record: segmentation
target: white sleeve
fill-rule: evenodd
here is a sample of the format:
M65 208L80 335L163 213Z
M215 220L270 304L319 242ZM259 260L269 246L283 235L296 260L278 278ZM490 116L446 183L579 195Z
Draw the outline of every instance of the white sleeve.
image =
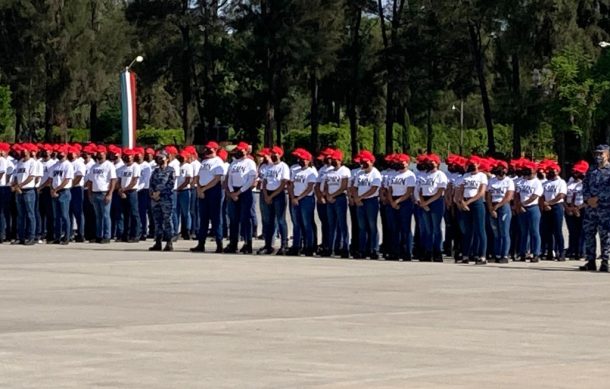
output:
M112 165L108 165L110 166L109 177L111 179L116 179L117 177L116 168Z
M70 163L69 163L65 166L67 166L66 174L64 178L69 179L73 179L75 174L73 165Z

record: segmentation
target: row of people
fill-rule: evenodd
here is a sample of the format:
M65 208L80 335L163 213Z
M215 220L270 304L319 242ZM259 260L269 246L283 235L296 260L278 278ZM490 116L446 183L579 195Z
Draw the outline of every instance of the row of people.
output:
M290 154L297 163L289 167L283 160L284 150L278 146L258 152L258 166L248 144L241 142L233 148L230 163L226 151L215 142L208 142L199 154L192 145L181 150L169 145L160 151L142 148L124 149L110 145L66 145L0 144L0 242L8 238L11 200L16 206L16 243L30 245L45 237L48 242L66 244L72 239L108 243L112 236L132 243L146 237L148 215L153 214L156 251L164 240L168 251L180 230L185 238L196 236L199 242L191 251L205 251L206 238L211 233L216 242L216 252L237 253L240 238L245 242L240 252L252 253L253 189L260 188L260 209L265 243L260 253L319 255L377 259L381 254L388 259L442 261L443 248L458 261L484 264L489 259L507 263L510 255L517 259L537 261L543 257L564 260L566 256L563 229L564 218L569 230L568 256L579 259L584 253L583 219L587 211L596 208L587 202L593 196L584 178L589 168L585 161L575 164L569 182L563 181L558 163L548 160L538 163L525 159L506 162L488 158L451 156L446 159L447 172L441 171L441 159L433 153L417 156L415 170L411 171L411 158L405 154L392 154L379 161L368 151L360 151L349 168L343 165L344 155L340 150L326 148L315 158L306 149L296 149ZM286 220L288 210L293 226L291 246ZM223 231L228 223L229 245L223 248ZM597 154L606 158L597 170L607 164L607 150L603 146ZM317 210L322 234L318 239L314 214ZM276 236L280 238L279 250L273 250ZM351 235L347 222L350 213ZM382 230L378 231L379 216ZM441 226L445 222L444 236Z

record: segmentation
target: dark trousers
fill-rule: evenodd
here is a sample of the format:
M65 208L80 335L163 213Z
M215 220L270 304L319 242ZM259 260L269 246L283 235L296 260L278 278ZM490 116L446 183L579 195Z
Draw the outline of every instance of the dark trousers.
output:
M40 223L38 224L36 233L41 239L52 240L54 239L53 229L54 227L54 220L53 211L52 200L49 187L44 187L41 191L39 195L38 202L38 208Z
M251 214L253 199L252 189L250 189L238 195L239 196L236 202L228 198L228 208L230 223L230 230L229 232L231 245L237 246L239 238L240 228L246 243L252 243L252 218Z
M222 242L223 235L221 222L222 206L222 189L220 183L204 192L205 196L201 199L198 199L199 223L198 238L200 242L204 242L207 237L208 232L208 228L211 224L214 237L217 244Z
M271 248L273 245L273 241L275 236L276 226L280 234L282 247L287 247L287 243L288 239L287 235L286 212L286 195L282 193L272 199L271 204L266 204L263 199L262 204L266 209L268 216L263 229L264 231L265 247Z
M114 191L112 195L111 208L111 236L114 238L120 239L123 235L124 226L123 223L122 200L119 195L117 191Z
M6 186L1 186L0 189L0 240L6 240L9 236L8 232L10 231L10 209L11 195L11 191L10 187Z
M71 224L70 219L70 209L71 193L69 189L65 189L58 193L58 197L52 199L54 218L54 240L58 241L62 240L69 241Z
M84 238L84 234L85 222L83 206L84 204L84 192L83 187L74 187L70 189L71 194L70 209L70 216L71 214L70 223L70 231L69 229L70 236L74 233L74 229L72 223L74 219L76 222L76 236L79 238Z
M568 255L576 258L581 258L584 254L584 240L582 235L583 229L583 216L584 208L581 212L581 216L579 217L572 215L566 215L566 223L568 228L569 234L569 240Z
M94 240L96 237L96 219L94 207L90 199L87 191L85 191L83 198L83 208L85 228L84 229L84 238L87 240Z
M27 189L16 195L17 215L17 236L18 240L23 241L34 240L36 224L35 213L36 194L35 189Z
M545 228L543 232L545 236L546 246L546 250L545 252L549 257L553 255L553 250L558 258L562 258L564 256L565 246L563 231L564 209L563 204L556 204L552 206L550 211L544 211L542 217Z
M399 208L395 209L390 206L387 213L388 221L388 229L390 234L389 239L385 242L389 242L390 254L396 257L407 259L411 259L412 253L412 233L411 226L413 210L413 204L410 199L399 204Z
M129 192L125 192L126 198L122 199L122 202L121 206L123 214L123 233L122 240L139 240L141 233L141 222L139 210L138 195L137 191L134 190Z
M151 205L150 190L148 189L142 189L137 192L138 194L138 203L140 222L141 227L140 228L142 238L147 238L149 231L149 219L150 221L149 214ZM151 235L153 235L152 232L151 230Z

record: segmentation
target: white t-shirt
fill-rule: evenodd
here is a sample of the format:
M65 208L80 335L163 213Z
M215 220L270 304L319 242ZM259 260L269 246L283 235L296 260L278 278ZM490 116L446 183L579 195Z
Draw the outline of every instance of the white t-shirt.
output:
M22 160L18 161L13 172L12 177L12 181L18 184L22 184L30 176L36 177L37 164L34 159L31 158L26 161ZM23 189L35 188L35 181L33 178L29 183L24 186L23 185Z
M351 169L350 174L350 178L348 182L348 187L356 187L356 178L361 170L361 169L362 168L359 167Z
M571 177L567 184L567 188L566 203L573 204L577 206L581 206L584 202L583 191L583 181L577 181L572 178Z
M87 170L87 169L84 162L81 157L77 159L75 159L72 163L74 171L74 177L82 177L80 181L77 185L71 185L74 187L83 187L84 185L84 178L86 174Z
M320 185L320 192L324 192L326 185L326 176L328 172L334 169L332 166L325 164L318 170L318 181L317 181Z
M518 184L516 192L519 193L520 199L523 204L527 200L534 195L541 197L544 193L543 187L539 179L534 178L530 180L526 179L522 179ZM539 205L537 201L534 201L527 205L527 207L535 206Z
M333 168L328 170L325 178L325 182L328 187L328 194L334 194L340 189L342 181L345 178L349 179L351 175L351 170L344 166L342 166L337 169Z
M194 159L190 164L192 168L193 176L194 177L198 177L197 176L201 168L201 163L198 159ZM191 188L195 188L197 186L197 182L196 178L194 178L191 182Z
M135 177L139 179L141 176L141 166L134 162L130 165L126 165L122 167L118 173L118 179L120 179L120 184L123 189L127 188L130 184L133 178ZM139 180L136 180L136 185L130 190L137 190L139 186Z
M455 172L447 174L448 182L448 183L454 185L452 186L456 187L461 184L461 180L463 176L462 174L457 172ZM460 184L456 184L459 180Z
M50 174L52 179L51 186L54 189L58 188L66 178L69 180L63 189L68 189L72 187L72 181L74 177L74 168L72 163L66 160L62 161L59 161L52 166Z
M50 176L50 172L53 165L58 161L55 159L50 159L46 161L41 161L41 162L43 169L43 174L40 181L41 183L45 183Z
M267 191L275 191L280 187L282 180L290 181L290 170L287 164L283 162L279 162L276 164L272 164L267 167L264 172L264 179L266 182L266 187Z
M306 191L309 184L314 184L317 182L318 174L317 170L313 167L310 166L304 169L299 166L299 170L294 172L292 179L293 185L293 192L296 197L300 196ZM313 196L314 192L313 190L306 196Z
M382 177L381 173L374 166L368 174L365 170L360 170L356 178L357 192L360 197L373 187L378 187L373 194L369 195L366 199L378 197L379 193L379 189L382 183Z
M423 196L433 196L441 189L446 189L448 184L448 180L446 175L440 170L437 170L433 172L428 172L424 173L422 177L421 190Z
M381 172L380 171L382 178L382 182L381 187L386 188L388 188L390 184L391 186L392 178L398 173L396 170L392 169L386 169Z
M567 184L562 178L558 177L553 180L548 180L543 184L544 196L547 202L551 201L555 198L560 194L567 195ZM558 204L564 202L564 199L558 201Z
M230 164L228 174L228 182L227 184L230 191L233 192L235 187L239 187L241 192L244 192L250 189L254 183L257 177L257 171L255 162L247 157L244 157L238 160L235 160Z
M198 176L199 186L202 187L208 184L213 180L215 176L221 176L221 177L225 175L225 164L220 157L216 156L211 158L205 159L202 160L200 168L198 172Z
M35 172L34 174L36 178L35 182L35 186L36 188L40 187L43 183L42 178L44 174L44 167L43 163L39 160L33 160L35 165Z
M416 177L414 173L409 170L404 171L406 172L397 172L397 174L393 176L390 185L392 189L392 196L395 197L400 196L404 196L409 188L414 188L416 185Z
M506 177L500 179L497 177L490 178L487 190L490 194L492 203L497 203L503 200L507 192L511 191L515 192L515 185L513 179Z
M113 163L107 160L102 163L95 163L91 168L86 180L92 182L92 192L106 192L109 190L111 179L117 179L116 169Z
M173 190L175 191L177 189L178 185L179 178L180 174L180 162L176 159L174 159L170 162L169 162L168 166L173 168L174 170L175 177L174 186Z
M179 177L178 175L176 179L177 183L177 188L181 186L186 180L186 178L191 178L194 176L192 168L193 168L191 164L189 163L183 163L180 167L180 172ZM191 184L190 183L184 187L183 190L186 190L191 188Z
M139 181L138 190L149 189L151 175L152 173L151 163L144 161L140 163L140 177Z
M471 198L476 196L478 192L480 187L488 184L488 180L486 175L480 171L476 173L468 173L464 174L461 184L463 187L463 197L467 199Z
M6 158L2 157L0 157L0 173L3 177L0 177L0 186L8 186L7 177L8 176L9 162Z

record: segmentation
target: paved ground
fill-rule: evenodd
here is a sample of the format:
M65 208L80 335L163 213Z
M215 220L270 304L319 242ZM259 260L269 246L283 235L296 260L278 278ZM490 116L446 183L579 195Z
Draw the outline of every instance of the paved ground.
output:
M352 387L371 388L608 388L610 352L610 275L573 272L576 262L477 266L466 265L243 256L195 255L183 252L149 254L144 243L138 245L118 244L110 246L85 245L20 247L0 246L0 388L74 388L97 387L156 388ZM180 250L191 246L188 242L177 244Z

